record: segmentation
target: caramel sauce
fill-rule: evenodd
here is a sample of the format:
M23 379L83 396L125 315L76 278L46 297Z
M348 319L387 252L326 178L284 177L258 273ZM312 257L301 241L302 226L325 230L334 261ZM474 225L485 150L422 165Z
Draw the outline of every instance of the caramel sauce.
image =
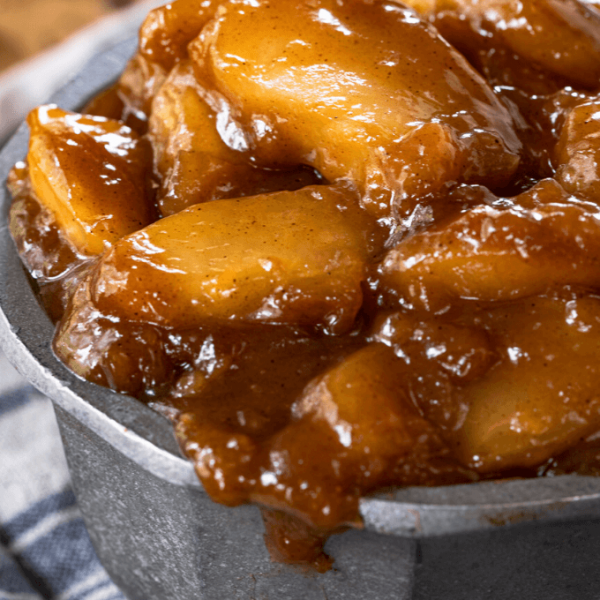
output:
M493 478L600 472L600 381L600 183L600 14L592 1L410 0L407 6L394 1L334 0L178 0L150 13L140 32L140 46L117 84L87 105L83 116L44 106L31 113L32 138L26 163L16 165L8 182L14 198L9 225L21 256L57 326L53 348L78 376L141 399L172 418L181 447L213 500L232 506L254 501L263 508L267 543L273 560L304 564L323 572L332 565L321 549L329 534L360 525L359 498L396 486L457 484Z

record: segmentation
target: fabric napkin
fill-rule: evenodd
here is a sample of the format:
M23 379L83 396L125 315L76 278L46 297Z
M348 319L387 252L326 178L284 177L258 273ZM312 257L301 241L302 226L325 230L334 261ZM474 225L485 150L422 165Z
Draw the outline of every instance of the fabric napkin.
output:
M126 600L123 595L110 580L97 559L76 504L51 403L23 380L0 354L0 600ZM17 65L0 75L0 148L7 136L22 120L32 107L46 101L96 54L134 35L148 11L164 2L160 0L142 0L129 7L101 19L49 50Z
M89 539L70 484L68 471L51 402L23 380L4 357L0 355L0 600L125 600L124 596L113 583L99 562Z

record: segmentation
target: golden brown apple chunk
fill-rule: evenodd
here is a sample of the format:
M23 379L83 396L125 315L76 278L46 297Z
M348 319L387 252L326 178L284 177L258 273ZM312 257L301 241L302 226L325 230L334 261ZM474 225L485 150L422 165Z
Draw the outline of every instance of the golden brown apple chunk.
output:
M412 11L396 3L323 0L319 2L301 1L295 5L294 17L290 19L290 4L283 0L247 2L242 0L226 3L188 49L204 85L213 89L214 103L225 103L220 116L227 121L227 132L245 140L252 155L266 166L306 164L314 167L330 181L347 179L355 181L365 206L376 215L389 215L391 209L403 211L403 200L439 190L447 181L462 180L497 185L507 184L517 167L519 146L510 115L491 90L467 62Z
M600 14L585 2L573 0L407 0L407 4L431 18L444 36L454 45L465 52L496 83L509 83L511 78L520 86L541 84L541 73L546 73L546 84L552 85L552 79L557 80L558 86L567 85L589 89L597 89L600 78ZM527 81L528 75L532 81Z
M480 322L488 329L500 360L485 376L454 391L454 400L457 406L464 405L468 407L461 426L449 431L447 435L455 447L457 456L467 465L483 472L499 471L517 467L533 467L560 453L600 427L600 367L597 359L600 348L600 300L596 297L567 293L550 297L535 297L481 313Z
M143 324L132 324L108 317L97 310L89 298L89 280L84 280L70 297L66 311L58 325L53 343L53 351L67 366L79 376L95 383L112 388L116 391L141 397L146 393L154 394L170 384L176 375L178 366L172 359L174 353L167 351L167 335L159 328Z
M556 178L568 192L590 201L600 204L600 100L596 99L576 107L570 111L562 128L559 140L555 150L555 160L557 164Z
M153 220L153 209L148 192L146 177L150 157L147 148L133 131L119 122L99 117L86 116L65 111L50 105L41 107L31 112L28 118L31 134L27 158L32 189L41 203L54 217L63 236L82 254L93 255L101 253L120 238L145 226Z
M272 506L285 506L287 498L293 498L294 512L315 526L325 528L354 521L360 492L365 492L394 480L400 483L404 468L409 482L415 463L443 453L443 445L434 427L422 417L409 396L407 383L409 366L383 344L372 344L360 350L309 383L292 409L292 422L272 439L260 483L252 492L251 499Z
M134 321L145 321L169 327L192 327L213 322L259 321L273 323L294 323L338 332L346 331L351 327L362 300L361 286L367 258L364 215L352 206L357 200L348 192L325 186L313 186L294 192L284 192L244 199L222 200L197 205L162 220L122 240L100 262L93 280L92 295L100 310Z
M377 323L374 339L387 344L409 367L400 383L428 420L439 428L465 467L484 473L501 473L511 469L536 467L600 428L600 397L596 392L600 378L600 368L594 358L600 348L600 298L566 289L545 296L536 296L490 308L483 308L476 303L464 304L451 322L445 316L419 321L409 314L391 314Z
M512 51L527 61L578 86L591 89L597 88L600 77L600 16L577 0L529 0L525 2L517 0L469 0L457 3L461 12L469 17L492 22Z
M77 253L71 245L67 243L61 234L53 214L44 208L32 192L28 166L23 162L19 162L12 168L7 181L7 185L13 197L9 215L9 229L17 247L21 259L32 277L41 283L58 278L72 270L78 262Z
M171 69L180 61L187 58L187 44L199 34L202 28L212 17L219 2L215 0L177 0L151 10L140 28L138 50L128 63L119 80L111 89L95 98L86 107L84 112L121 120L141 134L146 133L152 102Z
M459 298L489 301L508 300L546 292L554 287L567 284L600 285L600 216L596 206L578 201L570 196L553 180L544 180L529 191L513 199L506 199L474 208L452 220L410 237L388 252L378 269L382 294L436 312Z
M166 81L154 99L149 125L149 135L154 151L155 170L159 175L161 184L157 200L158 205L163 215L167 216L178 212L194 204L222 198L234 198L288 189L293 190L319 183L319 178L313 170L299 168L286 171L279 171L259 169L250 163L246 154L232 149L224 143L217 128L217 114L204 100L206 94L197 81L190 61L184 61L174 67Z
M187 57L187 46L200 32L203 27L213 16L218 6L223 3L223 0L176 0L150 11L140 29L139 36L139 52L144 58L168 71L178 62Z

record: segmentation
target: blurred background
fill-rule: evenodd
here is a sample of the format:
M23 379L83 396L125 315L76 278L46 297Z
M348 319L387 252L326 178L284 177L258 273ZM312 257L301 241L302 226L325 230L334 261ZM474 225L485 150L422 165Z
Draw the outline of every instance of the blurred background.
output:
M93 55L135 34L145 15L153 7L165 3L165 0L0 0L0 147L15 129L30 109L39 104L48 101L52 94L78 72Z
M69 35L117 8L132 3L130 0L0 0L0 13L2 17L0 23L0 72L5 69L60 42Z

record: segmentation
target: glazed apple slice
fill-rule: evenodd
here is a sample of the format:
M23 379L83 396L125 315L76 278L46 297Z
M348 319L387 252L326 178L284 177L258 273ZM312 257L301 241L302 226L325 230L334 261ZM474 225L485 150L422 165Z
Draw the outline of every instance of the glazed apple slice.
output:
M338 332L346 331L351 327L362 300L361 288L367 259L364 216L351 205L357 202L351 193L326 186L313 186L294 192L284 192L244 199L222 200L196 205L157 222L119 242L99 263L93 280L92 296L100 310L134 321L145 321L169 327L192 327L215 322L234 324L238 321L257 321L273 323L294 323Z
M535 78L537 68L563 84L594 90L598 87L600 76L600 15L594 7L594 2L575 0L442 0L406 0L407 4L424 15L431 17L450 43L472 55L474 50L479 55L476 59L487 72L491 71L500 79L505 77L497 67L498 57L504 68L522 70L520 82L527 87L526 77ZM510 60L515 55L518 61Z
M596 392L600 379L600 369L595 358L600 348L600 298L566 289L547 296L536 296L483 309L476 303L465 303L450 321L447 316L418 321L406 314L394 313L376 322L375 339L390 346L409 366L400 384L430 422L439 428L464 466L485 473L536 467L600 428L600 399Z
M600 428L600 397L597 391L600 384L600 370L597 359L600 348L600 300L593 296L580 296L570 293L560 297L536 297L493 309L481 315L480 320L490 332L499 361L484 376L454 391L454 401L457 406L469 406L460 426L447 433L463 463L482 472L498 471L519 467L534 467L549 459Z
M93 114L119 118L142 134L146 133L153 99L158 92L172 68L179 62L187 58L187 44L197 36L205 24L212 18L219 3L218 0L176 0L149 12L140 29L138 50L128 63L119 80L108 95L102 94L85 108Z
M424 464L432 456L443 453L441 440L434 426L421 416L409 396L407 383L410 367L389 348L381 344L372 344L360 350L309 383L292 409L293 421L273 437L269 446L261 476L250 496L251 500L277 508L293 505L293 512L314 526L326 529L356 521L359 497L364 493L393 481L396 485L418 479L416 463Z
M154 211L147 188L146 177L150 157L147 148L133 131L119 122L100 117L84 116L49 105L40 107L31 112L28 118L31 134L27 159L33 192L41 203L54 217L62 235L80 253L86 255L100 254L122 237L146 226L153 220Z
M178 62L187 57L187 46L200 32L206 23L213 17L218 7L224 0L176 0L156 8L149 12L140 29L139 36L139 52L145 59L160 66L167 72Z
M214 90L214 103L224 102L220 116L232 129L241 129L250 141L254 158L266 166L308 164L329 180L350 179L357 183L363 205L378 216L407 211L410 200L440 189L447 181L464 180L502 186L510 180L519 162L520 143L515 134L511 117L488 86L469 64L414 12L397 3L321 0L315 2L304 0L295 3L293 19L287 0L236 1L225 3L188 48L203 84Z
M284 190L294 190L309 185L319 183L320 179L313 170L298 168L282 171L260 169L250 163L247 154L239 150L246 149L246 142L243 136L232 142L233 149L223 141L217 127L216 112L205 101L205 92L196 79L192 63L184 61L174 67L169 76L154 99L149 124L149 135L154 151L154 164L161 183L157 199L158 205L163 215L168 216L194 204L222 198L234 198Z
M569 112L562 129L555 151L555 160L557 168L556 178L568 192L600 205L600 99L597 98L574 108Z
M597 258L600 251L600 229L599 216L596 206L574 200L553 180L544 180L527 192L513 199L499 200L492 205L482 204L449 221L410 237L388 252L378 269L381 294L432 311L440 310L458 298L488 301L504 301L541 293L558 286L567 284L596 285L600 284L600 264Z
M578 0L531 0L524 2L517 0L470 0L466 2L454 2L459 12L476 21L481 26L485 27L486 22L491 22L495 29L499 30L502 38L513 52L532 64L568 81L573 85L593 89L597 88L600 77L600 15Z

